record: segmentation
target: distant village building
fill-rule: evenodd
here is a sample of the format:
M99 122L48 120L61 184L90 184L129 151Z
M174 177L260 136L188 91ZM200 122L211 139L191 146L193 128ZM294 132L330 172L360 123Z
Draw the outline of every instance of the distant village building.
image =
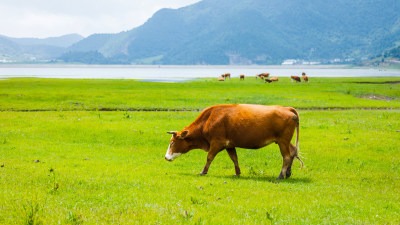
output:
M0 63L10 63L15 62L6 58L1 58L0 61Z
M398 58L393 58L389 60L384 60L390 63L400 63L400 59Z
M283 65L293 65L297 63L297 60L293 59L286 59L288 60L284 60L282 64Z
M286 61L285 59L281 65L316 65L321 64L321 62L315 61L306 61L299 59L286 59Z

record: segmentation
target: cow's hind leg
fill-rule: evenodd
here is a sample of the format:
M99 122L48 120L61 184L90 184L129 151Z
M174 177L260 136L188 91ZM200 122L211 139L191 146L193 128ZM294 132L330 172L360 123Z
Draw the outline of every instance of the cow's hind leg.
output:
M276 179L284 179L286 175L286 178L289 178L291 174L291 167L293 160L293 158L290 153L290 142L288 143L278 143L280 148L281 154L283 158L283 164L281 172L278 178Z
M226 150L228 153L235 166L235 168L236 176L240 176L241 172L239 167L237 153L236 154L236 149L234 148L227 148Z
M292 164L294 160L295 155L297 154L297 150L295 146L291 143L290 144L290 153L291 159L290 163L286 172L286 178L289 178L291 175L291 170Z

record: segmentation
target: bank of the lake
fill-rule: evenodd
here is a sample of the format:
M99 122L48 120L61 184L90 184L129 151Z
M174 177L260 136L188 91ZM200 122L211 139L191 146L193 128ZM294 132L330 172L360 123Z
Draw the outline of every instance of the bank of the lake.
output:
M269 73L273 76L284 77L289 77L292 75L300 75L304 72L311 77L400 77L400 70L380 68L369 68L363 67L357 68L346 65L304 65L280 66L240 65L202 66L198 65L188 66L171 66L167 65L151 66L129 65L85 65L53 64L0 64L0 78L15 77L57 78L84 79L132 79L179 80L198 78L208 78L217 77L222 74L231 73L232 77L238 77L242 74L248 77L255 77L256 74L265 73Z

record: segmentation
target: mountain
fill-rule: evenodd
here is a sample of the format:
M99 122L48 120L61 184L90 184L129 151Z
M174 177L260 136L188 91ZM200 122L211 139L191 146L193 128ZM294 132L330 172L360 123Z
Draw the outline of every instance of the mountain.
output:
M70 51L79 51L83 52L96 51L106 44L111 38L111 37L115 35L112 34L94 34L82 40L71 45L68 49Z
M308 61L328 62L333 59L346 60L358 60L374 56L400 45L400 0L333 0L327 1L313 0L204 0L195 4L178 9L163 9L157 12L143 25L126 32L115 34L99 34L91 36L75 44L68 49L70 56L77 52L95 52L100 53L110 61L117 63L150 64L279 64L286 59L298 59Z
M112 34L93 34L86 38L76 34L72 34L59 37L42 39L30 38L12 38L0 35L0 62L25 62L59 60L70 63L107 64L273 64L279 64L288 59L310 62L355 62L385 54L400 46L400 0L284 0L203 0L195 4L178 9L163 9L158 11L143 25L128 31Z
M67 47L83 39L83 37L77 34L71 34L58 37L53 37L41 39L37 38L16 38L4 36L0 35L0 62L23 62L46 61L53 60L59 57L65 53Z
M84 37L78 34L69 34L57 37L42 38L44 39L36 38L18 38L6 37L10 40L20 45L32 46L33 45L42 45L61 47L66 48L77 42L81 41Z

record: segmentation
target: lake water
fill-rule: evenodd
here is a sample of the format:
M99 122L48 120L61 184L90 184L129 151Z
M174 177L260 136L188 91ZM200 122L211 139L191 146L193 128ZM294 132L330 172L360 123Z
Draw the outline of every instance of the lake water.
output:
M110 65L31 65L33 64L26 65L0 64L0 78L21 77L54 78L96 79L143 79L147 81L153 81L176 82L198 78L217 77L222 74L230 72L232 77L239 77L242 73L248 77L253 77L257 74L266 72L271 74L271 76L284 77L288 77L292 75L300 76L303 71L310 77L400 77L400 70L386 70L369 68L355 69L349 69L344 66L162 66Z

